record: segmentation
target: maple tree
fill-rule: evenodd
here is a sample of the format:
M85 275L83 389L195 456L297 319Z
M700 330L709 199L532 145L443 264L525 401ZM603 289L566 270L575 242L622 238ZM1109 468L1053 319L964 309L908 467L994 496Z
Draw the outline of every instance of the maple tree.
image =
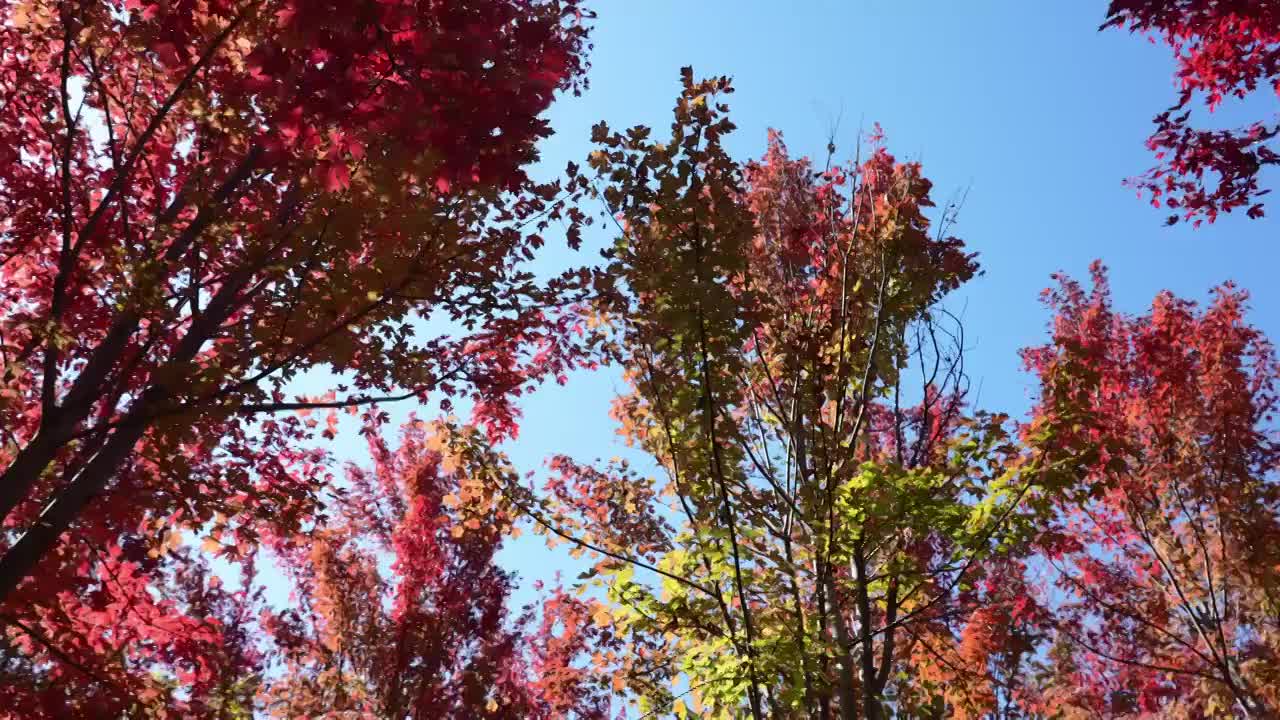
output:
M1273 717L1280 707L1280 636L1274 622L1280 586L1280 559L1274 539L1280 530L1280 438L1274 421L1280 365L1268 340L1245 320L1247 294L1229 284L1219 287L1205 308L1163 292L1145 315L1128 316L1113 309L1104 267L1095 263L1091 289L1065 278L1046 298L1055 311L1052 342L1026 352L1027 364L1039 375L1042 391L1036 414L1055 431L1041 440L1087 461L1076 492L1062 494L1060 510L1039 541L1044 581L1056 596L1043 601L1053 612L1042 619L1055 638L1049 706L1075 709L1078 717Z
M601 195L618 219L619 238L609 256L620 289L598 304L599 320L614 326L617 356L631 389L614 407L625 438L658 461L666 479L645 478L622 461L593 467L560 456L543 494L509 492L553 542L568 540L597 559L585 581L608 595L599 620L630 644L626 653L605 659L608 672L636 697L641 712L708 717L882 718L892 711L942 714L977 705L936 659L943 651L963 651L989 593L978 583L1001 563L1002 546L1028 526L1031 487L1061 482L1068 470L1023 457L1007 417L972 412L966 404L962 330L939 301L978 271L973 257L950 232L955 207L947 208L936 231L925 216L931 189L918 164L898 162L874 140L868 159L816 169L808 160L791 158L776 132L762 161L741 165L728 156L722 140L733 128L721 98L733 90L725 78L696 82L687 67L670 137L655 141L645 126L614 134L601 124L593 133L601 148L589 160L604 185Z
M610 702L606 689L580 667L587 649L607 645L606 632L589 622L586 604L558 590L545 600L538 619L528 609L521 617L510 618L507 603L512 587L512 576L497 567L493 558L509 529L511 517L489 510L485 499L499 483L492 476L514 474L504 458L491 450L475 429L410 421L394 451L373 434L374 470L349 472L350 487L331 520L315 530L274 545L292 577L296 599L289 610L269 615L265 622L285 666L278 676L264 680L259 700L268 716L286 718L351 714L356 717L443 719L500 718L607 718Z
M205 558L191 548L175 547L162 558L138 552L143 542L135 538L85 554L82 572L94 579L67 586L48 605L6 612L0 691L3 717L28 719L133 717L249 718L255 685L254 674L264 659L254 623L260 590L245 591L224 585ZM246 575L252 576L252 561L245 564Z
M0 5L0 357L5 371L0 396L0 512L3 518L0 594L14 609L45 603L84 578L85 545L146 541L215 519L261 516L283 525L300 524L323 474L314 452L299 449L315 424L274 414L295 409L352 407L433 392L474 396L478 417L497 436L515 432L512 398L525 383L573 364L555 308L580 276L570 275L539 288L521 264L543 243L535 229L565 212L557 185L535 185L522 170L549 129L539 116L558 90L576 90L584 80L585 17L574 0L477 0L473 2L284 0L187 2L27 0ZM285 389L299 372L318 365L344 381L325 397L289 399ZM415 338L427 317L453 320L457 337ZM59 544L58 538L76 522L76 542ZM254 530L246 522L240 542L252 543ZM41 583L22 584L38 564Z
M952 233L959 202L935 210L921 164L894 158L877 126L849 162L794 157L773 130L761 159L742 163L728 153L730 81L684 71L669 137L596 125L586 171L570 162L566 180L537 184L524 173L550 129L540 115L557 93L583 87L588 15L577 0L124 0L0 0L0 715L25 718L186 717L606 718L629 700L644 717L918 718L1271 717L1280 711L1280 556L1280 441L1274 421L1280 366L1267 339L1245 320L1246 294L1225 284L1205 308L1165 293L1140 317L1114 311L1101 265L1089 290L1066 278L1045 296L1055 315L1051 340L1023 355L1041 387L1026 422L974 407L965 368L964 327L944 301L979 272L976 256ZM1276 164L1276 122L1226 132L1193 129L1191 107L1280 85L1280 10L1273 1L1113 0L1106 25L1159 34L1176 50L1184 90L1149 142L1163 161L1137 184L1194 223L1240 208L1261 216L1261 169ZM497 449L517 434L518 398L533 384L606 359L621 368L628 391L613 406L622 437L656 464L657 478L620 459L589 464L559 454L538 490ZM575 584L513 609L514 576L498 567L497 552L525 523L590 563ZM529 268L552 221L578 246L587 195L602 201L618 230L604 266L537 281ZM409 421L394 448L381 433L392 400L468 402L470 420ZM374 463L336 473L329 449L343 411L359 417ZM333 377L328 394L289 397L311 371ZM269 583L292 592L287 608L267 601Z
M514 578L495 564L495 555L510 531L510 517L488 511L484 496L497 486L492 476L514 473L477 429L412 420L403 429L398 446L392 450L369 422L373 468L349 467L342 491L331 498L307 531L272 536L242 558L207 537L202 556L186 545L136 561L116 547L99 557L97 573L110 579L82 599L68 597L15 638L21 655L9 657L0 694L11 717L37 718L133 716L198 718L307 717L588 719L609 717L608 685L584 670L588 652L609 648L612 638L590 620L590 605L558 589L515 616L508 608ZM277 592L291 591L287 608L268 604L258 568L265 561L286 575L272 581ZM208 555L231 557L241 572L238 584L210 571Z
M1272 93L1280 100L1280 3L1275 0L1111 0L1103 28L1119 27L1160 37L1175 52L1179 97L1173 107L1155 116L1156 129L1147 142L1160 164L1132 183L1151 196L1154 206L1164 205L1175 212L1169 216L1169 224L1185 219L1214 221L1218 214L1244 208L1251 219L1263 216L1262 196L1269 192L1260 185L1260 175L1264 168L1280 165L1280 155L1273 144L1280 131L1280 116L1261 119L1239 129L1201 129L1192 124L1191 111L1202 103L1212 112L1226 99Z

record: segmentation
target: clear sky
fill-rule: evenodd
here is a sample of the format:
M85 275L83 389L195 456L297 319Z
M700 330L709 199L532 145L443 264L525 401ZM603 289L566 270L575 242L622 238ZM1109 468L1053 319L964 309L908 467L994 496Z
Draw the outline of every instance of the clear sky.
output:
M882 124L892 153L921 160L940 204L956 190L970 189L955 232L979 253L985 274L953 297L948 307L964 311L967 337L974 349L966 362L985 408L1021 414L1029 404L1030 378L1021 371L1017 349L1044 341L1049 316L1037 298L1058 269L1084 279L1090 262L1099 257L1110 267L1116 304L1125 311L1141 312L1160 289L1203 300L1211 287L1230 278L1253 292L1253 322L1280 339L1280 194L1275 199L1271 218L1255 221L1230 216L1197 230L1162 225L1166 214L1139 200L1120 181L1147 168L1152 159L1143 145L1153 115L1175 99L1169 51L1121 31L1098 32L1106 1L808 0L782 3L751 0L599 1L590 89L580 98L565 97L548 113L557 135L544 144L544 175L590 153L590 126L603 118L614 128L647 123L659 137L668 128L682 65L692 65L697 76L730 75L738 91L728 99L738 131L729 144L742 160L762 154L767 128L781 129L793 154L822 155L833 127L840 146L852 150L859 125ZM566 387L547 387L526 400L520 439L506 449L522 471L539 470L548 454L567 453L581 460L627 454L617 443L607 409L621 385L615 371L574 374ZM565 562L526 535L503 553L504 563L528 580L545 576ZM545 263L591 262L595 255L552 252Z
M1253 292L1253 322L1280 340L1280 284L1273 281L1280 259L1280 193L1271 209L1275 217L1257 221L1229 216L1201 229L1163 226L1166 213L1138 199L1120 181L1147 168L1152 160L1143 145L1153 115L1173 102L1172 62L1166 49L1120 31L1096 32L1105 12L1106 0L948 2L943 0L800 0L768 3L755 0L599 0L589 89L581 98L563 97L548 114L556 135L543 145L542 177L550 177L591 152L590 126L604 118L614 128L647 123L659 136L668 129L682 65L692 65L697 76L730 75L738 91L728 99L738 130L729 145L743 160L762 154L768 127L782 130L793 154L822 155L833 128L839 146L852 151L860 125L882 124L892 153L922 161L941 205L953 192L970 189L955 232L979 253L985 274L949 300L950 309L963 312L971 352L966 363L984 408L1020 415L1029 404L1030 378L1020 368L1018 349L1045 340L1049 316L1037 298L1057 270L1085 279L1089 263L1098 257L1110 266L1115 301L1121 309L1140 313L1162 288L1198 300L1228 278ZM616 370L573 374L565 387L549 386L526 398L520 438L505 448L520 471L541 471L546 457L562 452L583 461L621 455L641 460L618 443L607 408L622 386ZM578 564L545 549L540 538L527 534L504 549L500 559L524 580L518 602L527 601L530 582ZM546 271L599 260L593 249L571 254L549 237L548 252L538 263ZM335 449L340 458L359 460L366 454L353 425L345 421ZM315 374L300 391L325 392L328 384ZM612 240L606 232L587 237L589 249ZM415 408L400 404L392 414L399 419Z

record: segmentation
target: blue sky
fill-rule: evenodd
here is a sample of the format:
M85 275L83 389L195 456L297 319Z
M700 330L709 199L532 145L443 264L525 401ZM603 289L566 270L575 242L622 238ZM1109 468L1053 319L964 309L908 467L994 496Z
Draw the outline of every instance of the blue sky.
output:
M767 128L781 129L794 154L822 155L832 128L842 148L853 149L859 125L882 124L892 153L922 161L940 204L957 190L970 189L955 232L979 253L985 273L948 301L951 309L963 312L972 352L967 363L983 407L1020 414L1029 406L1030 378L1020 369L1019 348L1044 341L1049 316L1037 298L1056 270L1086 279L1089 262L1100 257L1109 267L1117 306L1140 313L1161 289L1203 300L1212 286L1230 278L1253 292L1253 322L1280 338L1280 285L1272 281L1280 260L1280 220L1227 217L1200 229L1163 226L1166 213L1138 199L1120 181L1147 168L1152 160L1143 145L1153 115L1173 102L1172 62L1166 49L1120 31L1096 32L1105 12L1105 0L1058 2L816 0L790 3L707 0L598 3L590 88L582 97L559 100L549 114L556 135L544 144L542 174L553 173L590 152L590 126L603 118L614 128L647 123L660 136L669 125L681 65L692 65L697 76L730 75L738 92L728 98L738 130L729 145L743 160L763 153ZM520 439L506 449L522 471L540 468L547 455L564 452L581 460L629 454L617 444L607 406L621 388L616 371L574 374L566 387L547 387L526 400ZM527 535L503 552L504 563L530 581L566 564ZM553 251L540 261L550 266L593 261L595 254ZM1280 219L1280 196L1272 211Z
M692 65L698 76L730 75L738 92L728 98L738 130L728 145L743 161L763 153L767 128L781 129L793 154L823 155L831 131L842 149L853 150L859 126L880 122L892 153L922 162L941 205L956 191L969 190L955 233L979 254L985 273L947 301L952 311L963 311L970 352L966 363L983 407L1021 415L1030 402L1030 377L1021 370L1018 349L1045 340L1049 315L1037 298L1056 270L1086 279L1088 264L1098 257L1109 265L1116 305L1140 313L1161 289L1202 300L1213 286L1230 278L1253 293L1253 322L1280 339L1280 285L1272 281L1280 260L1280 195L1272 210L1276 217L1255 221L1229 216L1201 229L1163 226L1166 213L1138 199L1120 181L1147 168L1152 160L1143 145L1153 115L1173 102L1172 62L1165 48L1119 31L1098 32L1106 0L1060 2L808 0L790 3L749 0L598 1L590 89L581 97L563 97L547 114L557 135L544 142L538 175L548 179L591 152L590 127L603 119L615 128L647 123L660 136L668 128L682 65ZM583 461L620 455L651 465L619 444L608 410L612 398L624 389L616 370L574 373L565 387L549 385L525 399L520 438L504 448L520 471L542 471L545 458L562 452ZM500 560L523 580L517 604L531 599L531 582L582 565L545 548L540 537L527 534L505 547ZM566 252L553 236L538 264L546 272L598 260L595 251L613 238L597 230L581 253ZM367 454L353 424L345 420L334 451L343 460L363 461ZM299 392L323 393L332 379L317 371L300 384ZM402 404L390 409L397 420L413 410L430 419L433 410ZM269 580L276 602L286 602L283 585Z

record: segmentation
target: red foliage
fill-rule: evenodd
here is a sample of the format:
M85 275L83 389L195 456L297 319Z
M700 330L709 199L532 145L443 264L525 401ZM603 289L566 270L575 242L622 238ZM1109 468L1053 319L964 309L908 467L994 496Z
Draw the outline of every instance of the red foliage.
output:
M1052 343L1026 352L1027 362L1041 378L1042 395L1037 414L1046 447L1081 459L1082 471L1077 486L1060 501L1058 518L1046 529L1043 560L1053 581L1054 631L1059 635L1058 684L1078 689L1073 704L1108 712L1136 712L1148 717L1199 717L1232 711L1272 718L1280 700L1275 693L1280 640L1273 621L1273 592L1280 577L1280 554L1273 539L1280 533L1280 441L1274 421L1280 365L1265 337L1245 321L1246 294L1227 284L1218 289L1205 309L1167 293L1157 297L1148 315L1132 317L1113 311L1103 267L1094 265L1092 291L1066 279L1047 299L1057 312Z
M286 527L301 524L323 477L316 454L299 449L316 424L270 414L304 408L352 407L435 392L470 394L494 436L515 434L513 398L529 382L573 364L567 320L531 308L559 305L577 274L537 288L522 265L543 242L519 229L560 218L559 187L532 185L522 170L549 129L539 116L559 89L576 89L582 81L585 32L576 0L349 0L0 1L0 7L0 358L5 368L0 393L1 598L10 597L38 563L41 583L26 583L12 608L31 608L87 582L83 548L55 547L70 527L90 546L156 540L149 528L198 527L222 514L243 525L241 543L254 540L247 518L257 516ZM339 372L346 383L324 398L287 399L288 382L311 366ZM457 338L414 339L416 327L427 316L451 320L464 330Z
M278 544L294 580L296 609L267 620L286 666L279 679L268 681L260 699L271 717L311 717L349 712L355 717L393 717L425 720L607 718L610 704L608 696L591 683L580 665L606 636L588 622L585 604L557 592L542 607L540 627L530 629L531 614L511 618L507 608L513 579L493 562L510 522L504 514L477 503L472 491L494 472L508 473L502 458L478 445L475 432L455 433L441 426L433 434L423 423L411 422L403 431L400 447L392 451L377 438L370 442L376 462L372 472L354 469L349 473L351 488L335 511L336 517L311 533Z
M1264 167L1280 164L1280 155L1271 144L1280 132L1280 118L1263 119L1237 130L1204 130L1190 125L1190 112L1199 96L1211 112L1227 97L1245 98L1261 88L1271 90L1280 99L1280 3L1275 0L1112 0L1104 28L1118 26L1159 36L1175 53L1181 90L1176 105L1155 117L1156 130L1146 143L1161 163L1132 183L1151 195L1154 206L1162 203L1178 212L1169 217L1169 224L1185 219L1214 221L1218 214L1246 207L1250 218L1263 216L1262 196L1269 191L1260 188L1259 175ZM1215 182L1207 182L1206 172L1218 176Z
M372 434L373 469L350 468L343 492L318 515L309 531L270 537L271 558L286 576L274 583L292 590L287 610L267 605L262 580L255 576L256 553L240 561L240 587L228 587L196 554L181 548L166 554L148 554L142 541L92 552L93 564L81 569L81 583L49 605L24 610L5 636L12 654L3 666L0 717L28 720L133 716L177 718L298 717L530 720L607 719L612 700L587 667L594 653L608 651L613 641L608 632L592 623L589 604L558 591L516 615L509 610L514 578L494 563L510 521L473 495L496 472L509 473L503 458L486 449L475 431L455 431L411 421L394 451Z
M247 563L262 539L313 528L327 474L326 452L310 443L335 427L292 412L364 407L368 424L386 421L376 403L437 393L472 397L478 421L495 437L515 435L515 399L529 383L572 366L571 317L537 309L569 303L580 273L537 286L523 267L544 241L532 232L563 215L559 186L533 184L523 172L549 128L539 116L559 90L576 90L583 81L586 33L577 0L326 0L208 1L0 0L0 588L5 654L0 694L18 717L97 717L139 712L177 717L224 716L251 695L258 648L243 635L254 596L224 589L181 548L192 532L205 537L205 553ZM342 381L323 397L290 399L289 384L311 367L332 371ZM456 335L416 339L427 317L456 323Z
M184 549L163 560L148 556L137 539L124 546L113 545L88 553L80 582L60 592L56 603L5 616L8 626L4 641L10 653L0 668L4 681L0 689L1 717L28 720L135 716L197 718L229 717L228 712L253 687L242 685L248 670L264 662L252 623L257 595L225 586L204 561Z

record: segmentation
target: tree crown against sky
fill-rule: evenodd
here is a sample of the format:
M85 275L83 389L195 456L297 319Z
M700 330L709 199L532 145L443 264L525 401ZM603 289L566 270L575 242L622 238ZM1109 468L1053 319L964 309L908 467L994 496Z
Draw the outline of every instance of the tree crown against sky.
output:
M1100 265L1090 291L1067 279L1050 295L1050 339L1020 338L1039 393L1029 416L990 412L975 384L969 317L956 304L982 282L972 231L956 239L957 205L932 206L934 163L890 153L878 126L847 147L797 158L775 131L744 162L728 113L729 81L684 72L671 133L595 126L596 151L550 184L529 180L550 136L550 100L585 88L588 13L575 2L48 2L4 4L3 84L3 297L5 530L0 559L6 708L20 717L611 717L631 704L650 717L1269 717L1276 707L1275 559L1264 541L1277 523L1274 357L1243 292L1226 284L1202 307L1166 292L1139 316L1117 311ZM1112 3L1107 23L1162 35L1178 54L1182 106L1271 82L1270 3ZM1152 139L1173 152L1143 181L1192 221L1256 207L1265 180L1270 126L1207 136L1174 113ZM506 458L534 384L604 360L622 377L614 414L632 461L585 463L567 433L536 451L552 458L539 484ZM500 554L515 549L518 569L535 574L528 527L568 544L584 575L525 602ZM546 235L577 243L594 207L613 241L599 269L545 273ZM471 415L384 431L395 409L426 402ZM341 469L342 444L363 435L372 460Z

